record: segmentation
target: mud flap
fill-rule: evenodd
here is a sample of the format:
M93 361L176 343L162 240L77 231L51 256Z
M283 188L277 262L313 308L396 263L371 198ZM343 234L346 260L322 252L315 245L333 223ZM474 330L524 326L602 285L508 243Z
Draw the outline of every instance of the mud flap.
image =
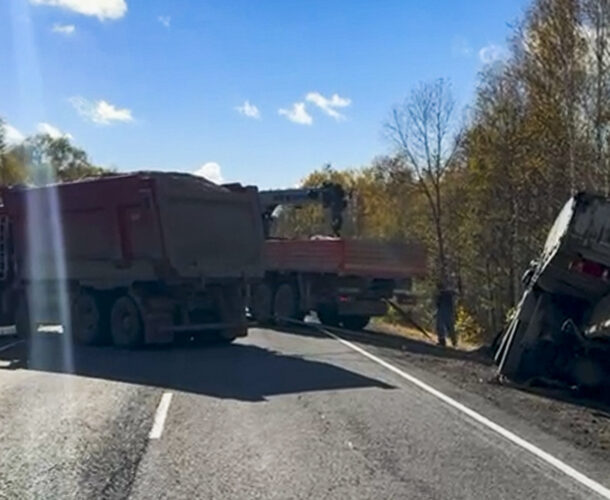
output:
M168 344L173 342L174 336L171 331L172 321L172 315L170 314L156 311L149 312L143 316L146 343L163 344Z
M159 298L144 298L133 296L139 308L143 323L145 343L158 344L168 344L174 342L174 335L171 329L173 322L173 302Z
M220 322L234 325L239 322L240 326L233 326L221 329L219 333L222 338L228 340L247 336L246 301L241 285L235 285L226 287L217 290L217 301L220 314Z

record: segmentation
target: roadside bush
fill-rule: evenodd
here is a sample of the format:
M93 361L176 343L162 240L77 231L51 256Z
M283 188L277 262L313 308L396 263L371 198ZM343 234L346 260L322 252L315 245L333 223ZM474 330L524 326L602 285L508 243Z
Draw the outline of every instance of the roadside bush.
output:
M455 326L457 335L460 342L471 344L481 344L484 340L484 329L478 324L473 315L470 314L462 305L458 305L457 309Z

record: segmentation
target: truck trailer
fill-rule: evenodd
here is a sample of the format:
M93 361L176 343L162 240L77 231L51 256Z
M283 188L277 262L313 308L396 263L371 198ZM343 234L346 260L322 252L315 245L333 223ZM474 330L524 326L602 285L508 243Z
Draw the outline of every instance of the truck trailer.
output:
M254 319L263 323L272 321L301 320L310 312L315 312L323 324L354 329L363 329L372 317L387 314L388 300L396 296L402 304L412 301L411 287L413 279L424 275L426 268L426 257L422 246L415 243L397 243L340 237L344 209L348 206L347 195L340 185L329 183L320 187L265 191L260 192L260 203L267 236L264 246L264 279L253 284L250 291L249 309ZM288 205L300 206L312 203L321 204L328 213L334 236L316 236L306 239L283 239L270 236L271 213L279 206Z
M236 186L223 187L189 174L140 172L35 188L17 187L2 189L0 219L0 271L1 321L4 325L15 324L18 335L27 338L40 324L60 324L75 341L85 344L114 343L117 347L134 348L146 343L170 343L177 335L206 337L228 342L247 333L245 312L246 282L262 277L262 252L263 232L256 188Z
M610 387L610 198L583 192L572 197L560 212L550 231L540 257L532 263L524 276L525 291L508 326L497 342L495 356L500 375L521 383L544 379L588 390Z
M301 320L310 312L315 311L322 324L359 330L365 327L372 316L381 316L387 313L387 300L396 297L402 303L412 300L411 289L412 279L422 275L425 269L425 256L420 246L413 244L396 243L340 238L316 238L307 240L266 240L264 249L265 279L255 287L252 302L252 313L255 319L264 322L274 319L281 320L286 318Z

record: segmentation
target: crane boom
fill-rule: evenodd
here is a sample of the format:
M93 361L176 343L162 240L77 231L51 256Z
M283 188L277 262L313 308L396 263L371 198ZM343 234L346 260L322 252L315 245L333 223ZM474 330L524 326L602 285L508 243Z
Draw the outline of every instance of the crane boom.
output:
M262 210L263 223L266 237L269 236L273 213L278 206L301 206L311 204L321 204L323 208L329 210L332 229L335 236L340 234L343 223L343 212L347 206L347 194L340 184L328 182L319 187L311 187L271 190L259 191L259 198Z

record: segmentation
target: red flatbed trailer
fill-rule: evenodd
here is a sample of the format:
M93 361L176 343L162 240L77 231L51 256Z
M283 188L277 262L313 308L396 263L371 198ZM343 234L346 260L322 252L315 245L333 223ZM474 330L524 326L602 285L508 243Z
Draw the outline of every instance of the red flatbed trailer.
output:
M426 266L426 256L422 246L412 243L395 243L367 240L322 237L308 240L292 240L270 239L264 244L265 280L252 289L250 303L252 315L260 321L285 318L302 319L308 312L315 311L322 322L329 325L342 325L348 328L359 329L365 327L371 316L384 315L387 311L386 299L398 296L406 299L409 295L412 279L424 276Z
M304 272L330 273L342 276L356 276L391 279L405 279L422 276L425 269L425 254L420 246L414 244L390 243L368 240L333 238L298 240L266 240L264 254L266 269L281 271L292 270Z

